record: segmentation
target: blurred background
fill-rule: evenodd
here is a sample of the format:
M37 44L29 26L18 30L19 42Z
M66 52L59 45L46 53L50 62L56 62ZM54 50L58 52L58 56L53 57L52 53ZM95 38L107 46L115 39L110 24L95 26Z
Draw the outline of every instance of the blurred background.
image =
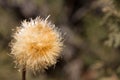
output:
M20 25L21 21L25 19L29 20L31 18L35 18L38 16L42 16L40 17L45 18L49 15L51 15L49 19L52 22L56 24L56 26L60 28L62 32L66 34L64 37L65 43L64 41L65 46L63 51L62 54L63 54L56 65L51 67L47 70L44 72L34 75L30 72L27 72L27 80L119 80L120 76L120 0L0 0L0 80L21 80L21 73L15 67L12 57L9 56L10 51L10 47L8 46L12 38L11 37L12 33L13 33L12 29L16 28L15 27Z

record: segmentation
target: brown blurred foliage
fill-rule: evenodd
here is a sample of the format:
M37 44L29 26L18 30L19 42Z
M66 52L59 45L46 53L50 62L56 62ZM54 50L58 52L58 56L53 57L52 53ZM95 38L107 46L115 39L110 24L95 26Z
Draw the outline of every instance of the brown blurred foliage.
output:
M14 69L14 64L12 59L9 55L10 52L9 43L11 40L12 30L17 26L15 25L20 25L20 22L25 19L29 20L30 18L34 18L38 16L45 18L50 14L51 16L49 19L59 27L63 33L64 38L65 42L64 41L65 46L63 51L62 54L63 54L61 58L56 65L51 67L47 70L45 72L34 75L30 72L27 73L27 76L28 80L119 80L120 76L120 49L119 51L120 45L120 10L119 6L120 2L119 0L0 0L0 53L0 80L20 80L21 78L21 74L15 67Z

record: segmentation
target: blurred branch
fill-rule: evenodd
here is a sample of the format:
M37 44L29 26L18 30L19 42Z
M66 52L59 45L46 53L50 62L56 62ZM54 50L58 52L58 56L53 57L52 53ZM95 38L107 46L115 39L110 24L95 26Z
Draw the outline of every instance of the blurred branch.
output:
M16 1L16 0L11 1L7 0L0 0L0 6L5 9L8 10L12 10L17 16L18 17L21 19L23 19L31 17L35 18L39 13L38 8L36 5L37 4L35 4L30 0L25 0L21 2L21 3Z
M102 7L106 6L110 4L109 2L111 1L105 0L107 1L99 0L100 1L96 0L92 0L91 2L86 4L78 9L73 15L72 17L72 21L75 22L81 19L82 18L88 13L92 10L94 10L98 8L104 8Z

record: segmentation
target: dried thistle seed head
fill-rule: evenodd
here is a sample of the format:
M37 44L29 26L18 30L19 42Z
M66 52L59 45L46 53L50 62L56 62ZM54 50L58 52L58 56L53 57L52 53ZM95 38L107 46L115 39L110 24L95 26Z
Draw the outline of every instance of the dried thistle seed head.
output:
M18 68L27 67L25 68L33 71L37 71L46 69L50 66L55 64L57 59L59 58L61 50L62 50L63 42L62 43L61 33L56 29L54 24L51 24L51 23L47 21L47 19L44 20L39 17L38 16L35 20L25 21L22 22L22 24L16 31L13 35L13 40L11 42L11 53L15 59L15 62L18 67Z

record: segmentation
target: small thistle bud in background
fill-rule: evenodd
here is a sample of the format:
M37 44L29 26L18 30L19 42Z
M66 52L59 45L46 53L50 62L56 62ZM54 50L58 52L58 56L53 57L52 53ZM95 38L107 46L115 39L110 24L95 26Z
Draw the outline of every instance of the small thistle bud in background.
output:
M11 42L11 53L15 59L15 62L17 66L20 70L23 68L25 68L29 70L36 71L40 71L46 69L50 66L54 65L57 61L57 60L60 56L60 53L62 49L63 45L61 34L55 26L55 25L50 22L47 21L47 18L44 20L39 17L36 18L36 19L28 21L23 21L20 27L17 27L16 32L11 36L13 36L13 40Z

